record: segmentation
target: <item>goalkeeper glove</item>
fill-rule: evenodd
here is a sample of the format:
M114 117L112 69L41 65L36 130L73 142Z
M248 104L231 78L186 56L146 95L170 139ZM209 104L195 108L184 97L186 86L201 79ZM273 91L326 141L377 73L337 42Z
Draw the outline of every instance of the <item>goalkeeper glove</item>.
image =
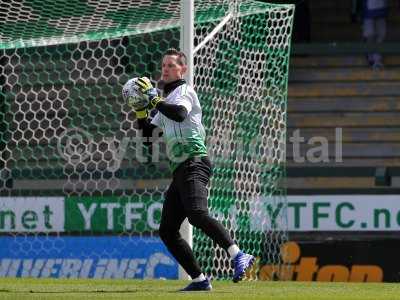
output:
M141 111L145 109L148 105L149 104L149 100L147 96L142 94L137 83L138 78L134 78L129 80L124 84L122 91L122 96L125 101L130 108L137 112L137 111Z
M148 116L148 110L146 109L143 110L135 111L137 119L146 119Z
M148 100L142 97L129 97L127 100L127 105L136 112L146 110L144 109L148 106L149 102Z
M138 105L138 104L135 100L135 98L131 98L129 101L129 98L127 103L130 108L133 109L136 115L137 119L144 119L148 117L148 110L143 107L142 105Z
M148 102L147 101L143 102L143 99L142 99L138 97L128 97L127 101L127 105L135 112L137 119L144 119L148 117L148 110L144 107L148 105Z
M149 101L149 102L146 108L150 110L154 109L157 105L159 102L163 101L162 97L160 97L158 92L156 88L153 87L151 82L150 81L147 77L140 77L142 78L138 78L136 84L138 85L140 92L144 95L148 97Z

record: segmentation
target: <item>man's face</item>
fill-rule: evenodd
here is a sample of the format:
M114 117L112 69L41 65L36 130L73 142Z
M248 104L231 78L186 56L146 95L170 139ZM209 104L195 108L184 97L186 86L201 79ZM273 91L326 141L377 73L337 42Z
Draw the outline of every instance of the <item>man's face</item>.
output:
M187 66L185 65L180 65L177 60L178 60L178 56L176 55L166 55L163 57L162 66L162 79L165 83L169 83L177 80L183 78L183 74L186 72Z

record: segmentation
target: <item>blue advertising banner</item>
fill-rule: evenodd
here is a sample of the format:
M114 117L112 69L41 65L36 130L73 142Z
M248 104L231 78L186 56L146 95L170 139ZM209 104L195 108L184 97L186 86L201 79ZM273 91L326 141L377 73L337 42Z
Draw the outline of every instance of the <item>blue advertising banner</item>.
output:
M50 278L155 278L178 279L178 265L159 238L153 237L144 237L106 236L96 237L92 236L82 237L56 237L50 236L6 237L2 236L0 240L0 277L27 277Z

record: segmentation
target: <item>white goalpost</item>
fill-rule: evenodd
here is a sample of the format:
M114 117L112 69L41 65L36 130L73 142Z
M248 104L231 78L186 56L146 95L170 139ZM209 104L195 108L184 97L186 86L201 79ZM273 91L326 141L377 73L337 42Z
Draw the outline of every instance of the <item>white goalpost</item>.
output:
M180 48L183 53L185 53L187 60L187 67L188 67L185 78L186 82L193 87L193 76L194 40L194 0L181 0L180 20L181 24L180 31ZM181 235L187 242L192 249L193 246L193 229L191 225L186 218L181 226ZM190 276L185 272L181 266L179 266L179 279L188 279Z
M246 1L235 0L223 1L225 5L225 10L223 18L214 23L213 27L207 29L207 34L197 38L197 45L194 45L195 31L194 21L195 17L195 9L194 0L180 0L181 7L180 12L180 20L181 24L180 31L180 49L186 54L188 61L188 71L185 78L190 85L195 85L194 62L194 58L197 53L201 56L200 51L204 46L205 48L210 41L211 45L214 38L217 40L221 37L218 36L224 28L229 31L229 25L235 27L235 23L240 22L238 15L241 9L241 3L244 7ZM191 247L193 247L193 229L191 224L186 219L181 227L181 234ZM281 17L279 8L275 12L273 8L270 16L267 12L262 18L277 18ZM268 35L270 30L269 26L273 27L280 23L267 22L265 25L267 27L260 30L265 33L263 34ZM247 71L256 76L257 68L263 69L258 65L251 64L245 67L255 69ZM179 271L179 279L185 279L190 278L180 266ZM224 254L220 253L217 259L223 257L226 266L227 259ZM277 243L285 242L285 233L281 235L282 240ZM283 55L288 55L288 48L284 49ZM283 199L279 199L274 205L279 205ZM235 17L238 19L232 21L233 25L228 23ZM261 145L259 147L269 147L272 145ZM270 42L275 43L271 40L265 39L266 43ZM284 220L280 226L286 226ZM285 218L285 213L282 213L283 221ZM269 222L265 220L257 219L262 222ZM217 217L221 218L221 214L216 214ZM282 232L285 232L285 228L281 228ZM268 49L269 45L263 45ZM258 272L253 270L254 275ZM240 28L240 24L238 28L233 28L233 30ZM276 247L273 251L278 251ZM290 15L282 15L287 17ZM209 52L207 49L205 53ZM272 73L270 76L274 76ZM218 129L224 129L223 127ZM255 199L254 201L260 201Z

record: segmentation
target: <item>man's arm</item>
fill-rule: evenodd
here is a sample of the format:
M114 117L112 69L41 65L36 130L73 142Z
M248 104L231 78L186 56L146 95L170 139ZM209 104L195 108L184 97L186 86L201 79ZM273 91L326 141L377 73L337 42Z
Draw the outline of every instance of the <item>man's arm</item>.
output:
M165 116L170 119L177 122L183 122L186 117L188 116L188 112L186 108L182 105L171 104L164 102L166 101L161 101L159 102L158 102L155 108Z
M140 118L137 113L137 121L138 129L143 131L142 132L142 137L149 138L148 140L143 143L146 146L150 147L152 143L152 139L151 138L161 137L162 135L162 131L156 131L156 137L154 137L155 132L154 131L158 126L157 115L152 119L148 118L148 113L146 113L145 117ZM156 121L155 125L151 122Z
M149 118L139 118L137 119L138 125L138 129L143 130L143 137L152 137L153 130L157 127L156 125L152 124Z
M183 105L178 105L166 103L162 101L157 104L156 108L164 115L168 118L177 122L181 122L187 117L188 113L186 109ZM153 131L157 126L151 123L151 119L147 118L147 112L141 119L137 114L138 127L139 129L143 130L143 137L152 137Z
M141 92L148 97L149 101L148 106L147 104L146 109L151 110L155 108L164 115L168 118L174 121L178 122L182 122L187 116L190 110L190 104L188 104L189 110L183 105L177 104L173 104L165 103L164 99L159 96L157 89L153 87L150 81L147 77L142 77L137 80L137 84L140 88Z

